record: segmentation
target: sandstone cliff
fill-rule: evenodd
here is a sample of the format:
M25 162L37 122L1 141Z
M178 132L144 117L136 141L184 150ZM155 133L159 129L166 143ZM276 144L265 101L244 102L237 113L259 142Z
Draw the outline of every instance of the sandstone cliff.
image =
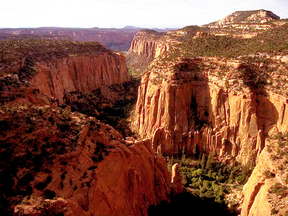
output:
M287 142L282 137L277 148L273 148L277 143L267 140L277 134L282 136L288 132L287 91L288 87L287 82L287 44L282 39L288 28L287 23L280 27L276 27L276 21L265 23L278 18L272 14L261 11L255 15L250 14L243 18L248 19L238 23L237 18L225 21L225 25L204 26L201 30L191 27L198 32L190 36L185 29L165 34L178 39L180 46L170 46L170 50L154 59L141 80L132 128L142 137L152 139L152 148L159 154L179 156L197 156L202 153L211 154L218 160L235 167L235 162L251 168L256 167L250 179L244 188L244 199L242 215L269 215L273 214L282 215L287 214L287 193L286 146ZM260 35L250 40L231 38L246 35L251 36ZM228 38L214 37L213 34L219 36L233 36ZM188 181L191 175L187 173Z
M275 134L278 134L271 137L267 141L266 146L261 153L256 166L249 180L245 186L243 191L245 196L241 214L242 216L255 215L263 216L276 215L283 215L287 214L288 210L287 203L288 203L288 199L287 195L288 191L287 184L287 171L286 167L287 161L287 136L281 133Z
M78 92L90 92L101 87L125 82L130 80L126 65L125 58L121 55L105 53L97 57L81 56L70 57L53 61L54 62L42 63L38 63L36 67L36 76L31 79L30 83L43 94L57 99L62 103L65 92L66 93L77 91Z
M127 53L127 61L129 66L135 68L136 70L143 71L153 60L154 59L160 56L166 52L170 50L171 46L172 46L179 43L178 41L162 33L150 30L141 30L135 35L131 43L131 45Z
M71 111L71 107L67 106L66 102L87 95L92 96L94 91L98 101L102 101L100 97L112 100L116 98L131 100L131 96L124 94L119 96L114 92L125 87L129 89L129 84L123 82L131 80L126 67L125 59L122 55L109 51L97 43L76 43L67 41L38 40L34 41L13 41L3 42L0 47L11 46L11 55L5 55L0 68L1 78L1 100L4 104L0 109L1 148L0 155L0 191L0 214L31 215L114 215L147 215L147 211L150 205L156 205L163 201L169 201L170 195L182 192L181 178L178 167L174 166L172 175L168 172L166 163L164 158L156 154L152 149L150 140L136 141L131 138L125 141L122 135L109 125L101 123L93 117ZM58 101L62 108L58 107L53 101ZM112 106L101 104L102 109ZM19 105L14 102L24 102ZM84 102L83 106L88 105Z
M208 27L209 32L217 36L230 36L238 38L252 38L256 36L265 31L275 27L279 25L283 25L288 22L284 20L281 21L279 16L270 11L265 10L261 9L262 10L242 11L237 11L215 22L203 26Z
M264 92L261 86L261 77L265 77L259 68L254 65L247 66L239 60L231 61L223 61L213 58L200 58L169 62L155 64L152 70L143 76L138 92L138 98L135 113L134 129L139 132L139 136L151 138L154 150L161 149L162 153L170 155L177 154L184 149L189 156L199 152L214 152L220 159L225 160L233 158L244 164L255 163L257 158L264 146L264 139L272 128L285 132L288 130L287 120L288 114L286 108L287 98L277 94L268 89ZM245 73L250 71L253 77L246 78ZM258 84L250 83L246 80L259 80Z
M6 102L16 100L19 102L24 101L35 102L37 99L46 104L49 99L57 100L62 104L64 95L70 92L91 92L101 87L109 86L115 84L123 83L130 80L124 56L118 53L114 53L108 50L96 43L85 43L64 41L42 40L23 40L17 41L1 42L0 46L4 51L5 46L10 47L12 55L5 55L8 60L2 58L2 67L0 67L2 87L1 92L1 101ZM39 100L45 96L46 100ZM18 44L16 49L13 43Z
M62 213L66 215L147 215L147 210L150 205L155 205L163 201L169 201L171 193L179 193L182 189L179 169L175 166L173 176L168 172L164 158L155 154L151 147L151 142L147 140L137 142L132 140L124 141L122 136L110 126L101 123L96 119L79 114L57 108L28 106L12 107L5 106L1 113L1 125L9 124L8 128L2 128L1 142L7 147L1 150L1 179L7 179L1 182L1 210L4 215L6 207L13 207L15 215L42 215L48 212L51 214Z

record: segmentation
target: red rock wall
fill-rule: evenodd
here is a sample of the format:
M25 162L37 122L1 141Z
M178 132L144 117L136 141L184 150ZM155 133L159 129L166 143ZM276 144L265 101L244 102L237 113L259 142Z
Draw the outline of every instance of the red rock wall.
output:
M37 75L30 81L35 88L39 89L41 93L49 97L52 97L62 102L65 92L77 91L84 92L91 91L103 86L108 86L113 84L122 83L130 80L126 64L125 59L122 55L105 53L97 57L85 56L72 56L67 58L55 60L53 62L43 63L37 63Z
M91 131L88 126L82 127L81 134L77 143L82 143L74 151L66 153L54 159L52 167L48 167L52 180L44 190L50 190L55 192L57 197L63 197L48 201L54 211L64 210L66 216L91 215L130 215L136 216L147 215L147 211L150 205L154 205L158 204L162 201L169 201L171 192L176 194L182 192L182 183L179 168L175 165L173 171L173 175L167 170L167 166L164 157L155 154L151 147L151 143L148 139L140 142L125 142L120 134L115 131L112 127L98 122L98 126L96 131ZM37 205L28 205L23 203L15 207L15 213L23 211L24 215L40 215L41 208L37 210ZM109 150L109 155L105 157L103 161L96 163L93 158L98 143L106 146ZM29 183L32 187L40 182L44 182L48 174L43 171L35 174L35 180ZM42 192L33 187L33 197L40 197Z
M248 181L244 186L243 191L244 197L244 201L242 207L241 216L251 216L253 215L258 216L281 215L285 215L288 210L287 201L288 203L288 197L284 195L285 196L275 194L275 191L271 193L271 190L275 184L279 184L282 187L287 187L286 172L285 168L281 170L279 167L283 166L285 159L278 156L276 160L271 158L272 153L267 152L267 148L266 146L259 156L257 164L250 177ZM277 142L273 144L277 147ZM276 192L280 193L280 189ZM273 149L276 150L276 147ZM272 175L274 176L267 176Z
M150 32L140 31L134 36L134 37L131 43L131 45L127 53L128 57L131 56L136 55L136 58L138 58L138 61L142 61L145 59L151 61L165 53L165 52L170 50L171 46L179 43L179 42L168 37L163 34Z
M133 124L134 130L139 133L141 137L151 138L154 150L161 148L162 153L169 154L173 154L181 152L184 147L188 155L196 153L196 149L203 152L208 152L212 151L218 155L222 160L227 160L233 158L245 164L255 160L260 153L264 146L263 137L273 128L284 132L288 130L287 120L288 112L286 108L287 98L270 92L267 96L256 94L244 86L242 91L237 91L216 85L206 77L201 80L195 81L191 72L182 72L185 76L185 82L179 82L173 73L165 72L165 78L155 84L156 71L146 74L142 79L138 94L138 98L135 113L135 120Z

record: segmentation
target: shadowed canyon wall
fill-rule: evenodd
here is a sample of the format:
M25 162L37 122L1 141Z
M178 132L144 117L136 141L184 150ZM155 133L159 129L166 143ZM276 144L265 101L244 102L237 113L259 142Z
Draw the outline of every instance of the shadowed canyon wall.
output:
M217 84L216 79L213 75L217 69L213 72L203 69L208 60L189 60L178 63L174 63L166 68L153 68L152 71L144 75L141 82L138 93L138 99L135 111L135 120L133 126L135 130L139 132L140 136L151 138L154 150L169 155L178 154L184 149L188 156L197 152L212 152L217 155L221 160L225 160L234 158L238 161L244 164L251 163L255 163L257 158L264 146L264 138L273 127L280 131L287 131L288 112L286 109L287 98L271 92L258 92L242 84L241 91L225 86L228 83L220 80ZM232 61L231 66L233 73L241 68L241 63ZM217 60L213 60L215 65L221 65Z

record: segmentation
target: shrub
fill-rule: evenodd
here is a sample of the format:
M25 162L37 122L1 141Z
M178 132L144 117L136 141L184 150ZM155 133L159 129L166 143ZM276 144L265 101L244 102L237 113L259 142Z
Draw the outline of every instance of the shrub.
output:
M286 197L287 195L287 190L288 188L285 186L283 186L279 183L277 183L271 187L269 191L271 193L273 193L281 196L282 197Z
M274 178L275 176L276 175L268 170L266 170L265 169L264 174L266 177L267 178Z

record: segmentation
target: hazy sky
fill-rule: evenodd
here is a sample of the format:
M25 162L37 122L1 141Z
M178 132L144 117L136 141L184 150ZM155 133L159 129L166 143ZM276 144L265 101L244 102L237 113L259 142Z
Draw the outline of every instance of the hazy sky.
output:
M270 10L282 18L288 18L288 0L0 0L0 28L7 27L37 27L48 26L71 27L123 27L128 25L142 27L183 27L189 25L197 25L206 24L218 20L235 11L240 10L248 10L263 9Z

